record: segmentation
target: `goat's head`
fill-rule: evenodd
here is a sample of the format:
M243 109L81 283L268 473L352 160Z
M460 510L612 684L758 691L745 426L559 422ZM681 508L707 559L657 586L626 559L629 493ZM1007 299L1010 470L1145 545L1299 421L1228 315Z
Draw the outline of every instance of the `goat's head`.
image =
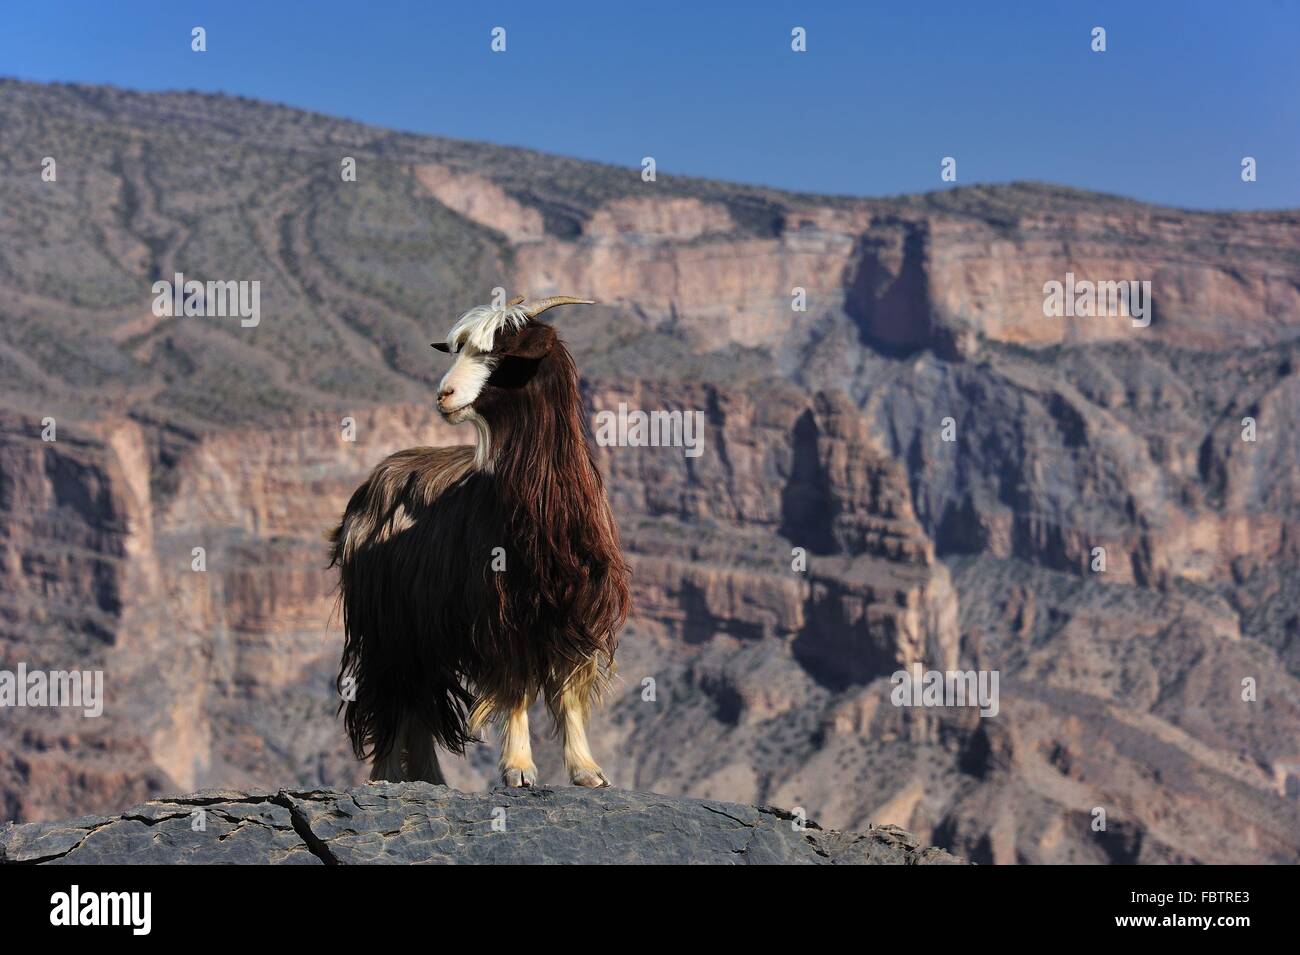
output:
M503 309L480 305L461 316L449 332L445 342L432 343L435 349L456 355L456 360L438 386L437 408L449 422L476 421L491 413L493 407L517 399L550 357L559 340L551 326L536 321L536 316L554 306L568 304L594 304L590 301L566 296L555 296L532 301L521 298L511 299Z

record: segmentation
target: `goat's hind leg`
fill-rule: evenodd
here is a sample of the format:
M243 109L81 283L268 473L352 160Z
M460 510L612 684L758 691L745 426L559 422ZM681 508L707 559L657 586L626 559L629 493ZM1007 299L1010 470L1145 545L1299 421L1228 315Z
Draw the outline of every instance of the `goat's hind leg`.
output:
M521 787L530 788L537 785L537 769L532 756L528 714L528 698L503 706L491 699L485 698L479 700L471 717L471 726L476 727L495 716L502 720L502 737L500 758L498 766L501 783L507 787L517 788Z
M553 716L562 736L564 762L572 783L577 786L588 788L600 788L609 786L610 782L592 756L587 737L586 728L596 685L600 678L597 663L593 660L573 673L557 691L548 697Z

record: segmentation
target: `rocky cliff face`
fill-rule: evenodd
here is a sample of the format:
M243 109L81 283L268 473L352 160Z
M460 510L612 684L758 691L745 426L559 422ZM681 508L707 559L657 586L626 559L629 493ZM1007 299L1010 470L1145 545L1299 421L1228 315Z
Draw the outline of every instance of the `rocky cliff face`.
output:
M861 833L839 833L786 810L607 789L501 789L473 794L421 783L382 783L341 790L252 792L210 791L149 801L114 817L83 817L62 822L8 825L0 829L0 864L271 864L282 865L435 864L683 864L945 865L964 862L939 848L922 846L913 835L895 826L872 827Z
M396 134L244 100L3 82L0 206L0 667L103 670L104 716L50 708L0 710L0 789L5 817L27 821L113 811L166 790L345 788L365 775L344 748L332 682L340 645L322 536L367 470L396 448L470 441L432 413L432 387L444 369L426 347L459 312L493 290L583 293L602 306L556 320L582 368L588 410L698 411L705 423L698 457L679 447L599 447L634 576L637 612L622 640L621 683L596 729L596 748L617 785L740 802L789 804L844 830L898 824L976 861L1295 861L1300 858L1298 541L1296 324L1300 322L1300 214L1192 214L1039 185L968 189L889 201L820 198L630 172L525 152ZM151 283L180 271L193 278L261 281L262 319L153 316ZM911 666L998 671L999 711L892 705L890 673ZM1070 274L1094 281L1151 281L1152 320L1045 316L1042 285ZM447 768L454 785L481 790L494 756L486 745ZM32 174L46 154L59 159L57 183ZM558 755L543 743L542 774L558 780ZM357 159L357 182L340 181L341 157Z

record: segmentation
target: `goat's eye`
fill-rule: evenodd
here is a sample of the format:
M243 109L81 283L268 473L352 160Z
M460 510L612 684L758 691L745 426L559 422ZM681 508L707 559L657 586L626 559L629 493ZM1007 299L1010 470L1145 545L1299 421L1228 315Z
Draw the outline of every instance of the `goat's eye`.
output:
M539 362L510 355L502 355L499 359L489 378L488 383L501 388L520 388L527 384L536 373Z

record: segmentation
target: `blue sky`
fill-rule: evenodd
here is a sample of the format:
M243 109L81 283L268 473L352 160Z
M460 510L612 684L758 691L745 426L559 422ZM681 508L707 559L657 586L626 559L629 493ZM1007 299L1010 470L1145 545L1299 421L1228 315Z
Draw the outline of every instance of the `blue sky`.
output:
M8 3L0 15L0 74L32 80L107 83L129 88L221 91L294 105L390 127L533 148L631 166L652 154L662 176L681 173L816 192L885 195L938 189L941 158L956 157L958 185L1034 178L1190 208L1300 208L1300 2L1285 0L1202 2L876 2L724 3L606 0L602 3L366 2L39 0ZM1258 182L1242 183L1239 163L1248 154L1258 161ZM190 52L190 29L207 28L208 53ZM808 52L790 51L793 26L807 28ZM1093 26L1107 28L1107 52L1089 49ZM507 53L489 51L494 26L507 30Z

